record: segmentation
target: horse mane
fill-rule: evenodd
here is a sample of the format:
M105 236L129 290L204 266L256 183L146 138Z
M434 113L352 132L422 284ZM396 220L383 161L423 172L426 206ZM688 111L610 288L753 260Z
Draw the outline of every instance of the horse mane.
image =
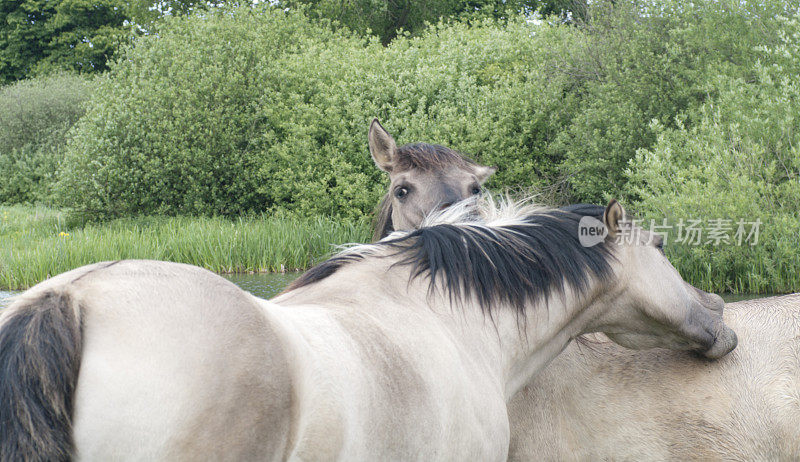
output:
M393 231L394 231L392 219L392 200L390 194L387 192L383 197L376 211L374 223L372 241L375 242L380 240L389 235Z
M489 197L476 206L473 201L464 201L428 218L422 228L409 232L395 232L378 243L355 245L310 270L294 281L284 292L295 290L323 280L349 263L376 256L380 258L393 257L398 259L392 266L409 266L411 271L410 279L428 278L430 291L434 291L439 281L451 300L464 300L474 296L483 311L489 314L498 303L511 305L522 315L526 305L547 299L552 292L563 293L568 286L580 293L587 291L593 279L606 280L611 277L612 252L605 242L588 248L582 246L578 238L580 219L586 216L597 216L603 209L594 206L576 207L572 210L535 208L524 202L498 204Z

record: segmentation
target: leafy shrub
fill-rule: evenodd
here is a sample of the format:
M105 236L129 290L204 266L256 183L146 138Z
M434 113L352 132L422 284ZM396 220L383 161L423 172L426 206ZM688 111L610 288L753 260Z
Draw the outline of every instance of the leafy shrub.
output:
M287 12L269 7L222 9L189 18L172 18L159 26L159 36L144 37L118 61L101 81L86 117L80 123L69 146L60 186L67 204L98 215L131 215L144 213L234 215L245 212L289 210L308 215L362 216L370 213L386 185L368 155L365 131L371 117L378 116L399 142L428 141L450 146L500 168L488 185L546 189L551 202L601 202L611 195L636 194L627 184L625 169L637 150L651 148L659 135L652 127L676 128L676 115L691 114L716 93L715 75L753 79L754 46L776 42L772 10L732 2L688 7L681 2L664 2L660 14L624 2L598 3L590 22L574 27L513 17L501 22L488 19L434 25L418 37L398 37L387 47L307 18L302 11ZM727 43L735 35L742 44ZM688 127L697 122L684 117Z
M84 104L90 93L90 83L84 78L68 74L58 74L53 76L22 81L0 89L0 175L4 179L0 184L0 203L18 203L42 201L48 198L55 179L55 173L63 156L66 133L85 111Z
M326 59L347 60L347 52L359 53L372 44L311 22L301 15L269 8L258 10L224 9L191 18L172 18L163 25L158 37L145 37L116 64L108 76L101 79L90 109L69 145L68 160L62 175L61 188L68 204L103 215L131 215L147 213L227 215L266 209L308 207L307 213L329 213L349 202L357 208L374 189L377 176L355 175L333 185L343 172L367 170L369 159L362 146L357 158L344 156L359 151L353 144L364 129L355 125L355 117L342 118L340 103L347 103L347 95L331 95L327 85L336 85L351 69L338 63L319 66ZM298 195L282 185L313 191L313 197ZM352 124L352 128L339 137L347 142L337 147L337 130Z
M385 50L376 40L365 40L308 20L300 13L289 13L269 8L255 10L244 8L218 11L202 17L176 18L160 26L159 37L144 37L99 83L88 114L78 125L62 175L61 189L68 205L100 215L129 215L145 213L228 215L265 210L293 210L308 215L322 214L353 217L370 214L385 187L368 154L365 131L371 117L380 116L401 143L422 140L447 144L478 156L480 161L504 164L499 182L535 183L540 176L536 165L547 166L547 161L530 161L539 133L553 129L551 109L558 108L560 93L540 84L542 78L530 65L540 54L530 26L519 20L504 28L490 20L474 25L440 26L421 38L402 38ZM542 28L542 35L557 32Z
M581 0L414 0L401 2L386 0L356 0L345 2L337 0L278 0L275 4L292 9L301 4L312 18L325 18L361 34L372 33L379 37L383 44L387 44L399 35L419 35L426 30L428 25L443 21L464 20L486 18L500 19L523 11L530 12L537 11L545 15L554 14L566 16L567 14L579 16L585 9L585 3Z
M757 245L692 246L688 245L668 245L668 252L682 274L707 290L746 292L783 292L797 290L800 261L797 250L800 245L800 217L797 206L800 201L800 123L800 84L796 78L800 69L800 16L784 21L778 45L763 48L760 57L773 65L756 64L752 69L752 79L720 77L713 83L719 95L688 116L698 122L693 127L683 127L679 118L677 129L669 129L654 123L658 136L656 146L638 152L628 172L634 189L642 199L639 205L645 216L660 219L664 216L674 223L683 218L724 218L733 220L733 232L739 219L749 222L761 221Z
M755 46L774 43L776 35L774 15L782 10L778 2L755 3L730 1L692 3L666 0L649 4L638 2L599 2L592 15L592 21L580 27L581 41L551 48L548 63L571 78L569 91L579 99L567 122L547 148L551 158L561 159L558 178L568 184L566 200L570 202L601 202L627 191L625 168L638 149L650 147L657 140L650 124L654 120L664 127L675 128L676 115L693 110L715 95L714 80L718 74L741 78L750 73L757 57L752 51Z

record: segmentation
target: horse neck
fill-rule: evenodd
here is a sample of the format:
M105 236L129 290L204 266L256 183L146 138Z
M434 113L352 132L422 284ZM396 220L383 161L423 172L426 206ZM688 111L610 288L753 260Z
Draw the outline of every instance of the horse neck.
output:
M528 306L523 318L513 307L501 306L492 309L491 315L485 314L476 306L463 306L463 316L453 316L451 308L447 307L441 310L445 322L449 322L453 330L459 332L464 349L479 359L486 362L486 366L504 384L506 401L510 400L530 379L540 371L568 345L570 341L588 329L594 314L590 306L589 297L578 295L567 288L564 294L551 293L546 302L540 301L534 306ZM440 302L447 304L447 295Z
M570 342L582 334L592 331L591 325L597 311L591 293L597 290L592 288L582 296L567 288L565 295L551 294L550 302L534 308L533 315L528 317L526 332L528 339L520 349L521 355L510 360L506 396L509 400L568 346Z
M417 332L427 332L448 344L460 345L458 349L445 348L442 353L458 351L457 357L448 357L447 361L465 361L465 368L473 370L476 383L493 384L508 400L568 345L569 341L585 331L596 313L586 309L591 296L577 296L568 287L563 294L551 293L547 300L525 307L524 318L514 307L498 305L485 312L473 298L459 302L448 293L440 279L434 291L429 291L429 279L422 277L409 279L409 274L400 270L408 266L394 266L395 260L378 258L350 264L320 282L291 291L272 300L283 306L300 305L316 305L354 313L368 311L371 318L380 319L382 324L394 326L402 325ZM375 278L376 274L391 274L391 277ZM598 293L600 288L591 288L587 293ZM408 316L408 310L415 311L415 316Z

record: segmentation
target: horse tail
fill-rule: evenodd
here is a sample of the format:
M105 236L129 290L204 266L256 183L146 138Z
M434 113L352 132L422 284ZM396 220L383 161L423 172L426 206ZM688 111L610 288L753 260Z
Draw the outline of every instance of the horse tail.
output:
M0 320L0 461L67 461L74 455L71 433L73 398L79 370L81 353L81 328L80 313L68 295L49 290L28 300L23 299L12 305Z

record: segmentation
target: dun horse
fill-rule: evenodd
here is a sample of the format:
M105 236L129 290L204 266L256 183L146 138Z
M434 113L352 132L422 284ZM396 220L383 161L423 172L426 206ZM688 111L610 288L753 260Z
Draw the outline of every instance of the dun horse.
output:
M522 461L545 460L796 460L800 460L800 294L726 304L724 317L726 324L737 332L739 344L733 352L720 360L712 362L690 355L661 350L633 351L621 348L606 339L598 338L596 343L572 344L524 388L509 404L512 438L509 459Z
M509 407L512 436L510 454L511 460L720 460L724 459L753 460L800 459L800 294L729 304L724 319L739 335L740 343L733 353L716 362L670 351L638 351L621 348L599 334L579 344L572 343L513 399ZM435 209L413 199L393 204L395 212L405 207L426 214ZM590 216L601 216L604 208L588 204L564 208ZM392 138L374 121L370 129L370 138ZM401 152L376 154L376 145L370 142L373 158L403 156ZM403 223L409 229L420 226L423 220L412 217ZM434 182L427 190L434 198L443 194ZM405 170L405 176L413 177L418 171L414 168ZM469 174L468 169L453 177L459 179ZM453 161L450 168L457 169L460 163ZM425 158L420 158L415 163L425 165Z
M375 164L382 170L389 174L391 184L380 205L373 238L376 241L386 236L393 230L407 230L419 227L424 217L434 210L438 210L480 193L482 184L496 171L493 167L479 165L446 147L424 143L416 143L397 147L394 140L375 118L370 125L368 136L370 151Z
M355 246L302 275L286 292L271 301L258 299L213 273L188 265L149 261L102 262L58 275L21 294L0 317L0 458L4 460L252 460L302 459L307 460L505 460L509 445L508 400L576 336L597 330L614 334L628 346L694 350L712 359L723 356L736 346L736 335L721 322L723 302L686 284L642 231L640 242L607 241L589 248L578 242L580 214L555 210L504 211L495 221L487 207L484 221L475 221L472 210L461 207L447 213L449 220L377 243ZM603 220L613 235L624 224L622 207L612 201Z

